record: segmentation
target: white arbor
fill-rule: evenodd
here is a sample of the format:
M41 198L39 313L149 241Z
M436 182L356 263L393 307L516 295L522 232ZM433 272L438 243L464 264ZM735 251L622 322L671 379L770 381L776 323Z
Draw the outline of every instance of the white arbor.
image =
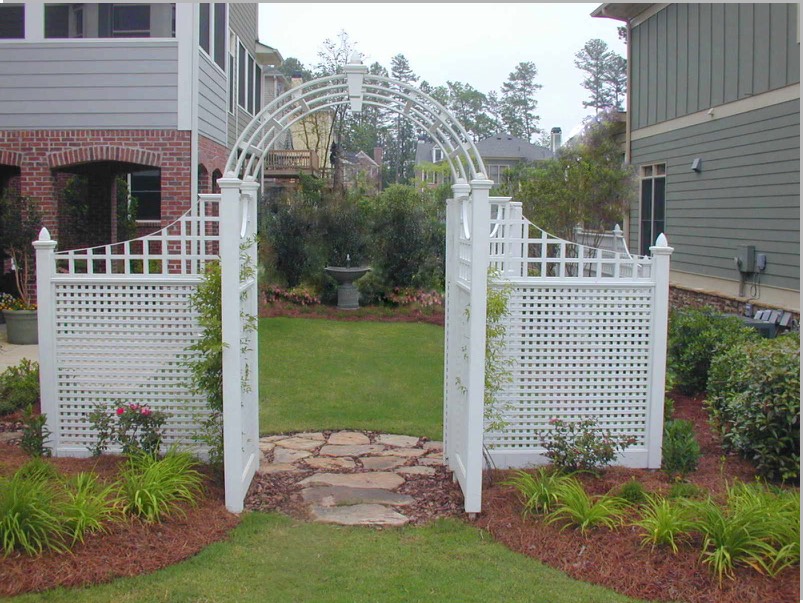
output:
M201 195L184 217L154 235L95 248L58 252L44 228L36 245L42 397L55 455L85 455L94 437L87 415L96 403L120 400L144 402L172 413L167 440L191 445L205 402L188 389L187 348L197 337L197 320L188 300L203 276L205 262L220 260L222 277L224 425L226 507L239 513L259 459L257 335L252 327L257 311L256 252L256 211L259 177L269 150L282 133L306 116L346 104L354 111L376 105L401 114L429 134L442 150L453 174L453 198L447 202L445 359L444 366L444 457L464 492L466 513L480 513L484 441L499 468L543 461L539 438L551 417L572 418L596 417L611 430L636 437L637 444L619 460L632 466L659 467L662 430L669 258L671 251L662 235L650 258L631 257L626 251L599 250L552 237L527 221L510 198L492 198L482 159L466 131L442 105L413 86L392 79L369 75L365 66L354 61L339 74L317 79L284 93L263 109L244 130L231 153L219 194ZM484 417L487 273L492 265L513 288L505 351L514 366L512 380L500 394L507 429L485 435Z

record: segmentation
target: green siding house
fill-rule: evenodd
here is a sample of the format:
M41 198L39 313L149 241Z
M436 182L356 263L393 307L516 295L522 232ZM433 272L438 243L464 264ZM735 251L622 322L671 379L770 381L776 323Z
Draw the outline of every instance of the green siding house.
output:
M665 232L673 248L671 282L676 290L728 300L732 309L748 302L756 306L780 308L800 313L800 40L798 4L605 4L599 6L591 15L625 22L628 35L628 89L626 159L638 169L640 193L630 212L627 234L630 248L644 254L660 232Z

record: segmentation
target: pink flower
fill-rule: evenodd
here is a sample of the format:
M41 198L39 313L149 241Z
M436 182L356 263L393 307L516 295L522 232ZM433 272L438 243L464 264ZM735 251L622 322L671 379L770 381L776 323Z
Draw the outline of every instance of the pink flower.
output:
M144 416L148 416L151 414L151 410L147 407L143 407L141 410L141 415Z
M119 416L124 414L125 410L123 407L118 407L116 411L116 414Z

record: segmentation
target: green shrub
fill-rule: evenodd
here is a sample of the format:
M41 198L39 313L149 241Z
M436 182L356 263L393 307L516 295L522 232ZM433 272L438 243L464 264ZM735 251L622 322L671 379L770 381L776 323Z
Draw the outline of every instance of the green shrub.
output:
M667 498L674 499L680 498L689 499L698 499L702 498L706 495L707 491L694 484L687 482L676 482L671 485Z
M546 449L545 456L551 459L555 466L561 470L569 472L580 471L588 471L595 472L611 463L616 458L617 450L624 450L635 442L634 438L627 436L618 436L598 427L595 419L569 422L553 417L549 422L552 428L541 437L541 444Z
M563 527L571 525L577 526L584 535L589 529L599 526L603 526L612 529L620 525L627 506L626 501L620 498L608 495L592 496L588 495L581 483L574 478L570 478L556 489L559 503L556 509L548 514L546 518L547 523L551 523L564 520L568 522Z
M678 552L678 542L689 539L695 525L691 518L690 512L687 506L673 503L659 495L647 496L647 505L642 509L641 516L633 525L642 529L642 544L654 547L669 545L674 554Z
M34 414L32 406L28 405L23 416L23 431L20 445L23 451L35 457L50 456L50 449L45 445L49 440L50 432L46 425L47 419L45 414Z
M171 449L164 458L160 459L153 455L142 453L137 453L129 457L126 467L122 472L119 492L121 508L124 513L141 518L147 522L160 522L162 517L177 513L183 515L181 504L195 505L202 488L202 475L194 469L195 461L190 455Z
M0 376L0 415L9 414L35 404L39 401L40 396L39 379L39 364L24 358L18 365L7 368Z
M5 557L19 549L30 555L36 555L46 550L51 549L64 552L66 548L64 542L67 532L61 517L57 485L41 468L41 461L33 466L23 466L10 478L0 478L0 543Z
M718 356L712 364L707 407L716 428L722 436L723 446L726 450L738 452L753 462L760 474L768 478L795 481L799 480L800 414L800 352L799 333L790 333L774 339L746 342Z
M554 509L558 502L558 488L572 478L547 469L543 467L539 467L534 474L521 470L517 470L514 476L501 485L511 486L517 490L523 506L523 515L544 513L548 513Z
M759 339L759 335L755 330L745 325L738 317L719 314L710 308L674 311L670 315L669 326L667 363L677 382L677 386L683 393L691 395L704 391L707 384L709 371L712 360L720 353L742 342Z
M631 478L619 488L616 495L631 504L635 505L644 503L647 499L647 494L642 484L634 478Z
M89 414L90 424L96 435L96 442L89 450L96 456L102 453L110 443L116 443L122 446L123 454L130 455L141 451L151 455L159 453L164 435L164 424L168 417L167 413L160 411L152 410L149 405L133 403L128 405L122 404L116 404L110 407L98 406Z
M696 471L701 454L701 450L694 434L693 425L689 420L667 420L664 425L662 452L662 469L671 477L677 476L684 480L687 474Z

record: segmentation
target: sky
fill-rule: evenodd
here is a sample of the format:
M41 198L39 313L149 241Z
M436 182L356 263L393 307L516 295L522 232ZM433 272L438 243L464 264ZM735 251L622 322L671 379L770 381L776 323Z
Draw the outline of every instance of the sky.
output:
M562 129L564 141L579 128L584 117L593 113L582 106L589 94L580 86L584 75L574 65L575 55L589 39L600 38L623 57L627 48L618 38L616 20L591 18L591 13L600 3L344 3L261 3L259 9L259 40L277 49L284 58L295 57L308 67L316 65L324 39L336 40L341 31L346 31L367 65L377 61L390 70L390 58L400 53L407 58L413 71L432 85L444 85L447 80L466 83L483 92L498 91L519 62L532 61L538 70L537 82L543 86L537 96L540 128L547 131L556 126Z

